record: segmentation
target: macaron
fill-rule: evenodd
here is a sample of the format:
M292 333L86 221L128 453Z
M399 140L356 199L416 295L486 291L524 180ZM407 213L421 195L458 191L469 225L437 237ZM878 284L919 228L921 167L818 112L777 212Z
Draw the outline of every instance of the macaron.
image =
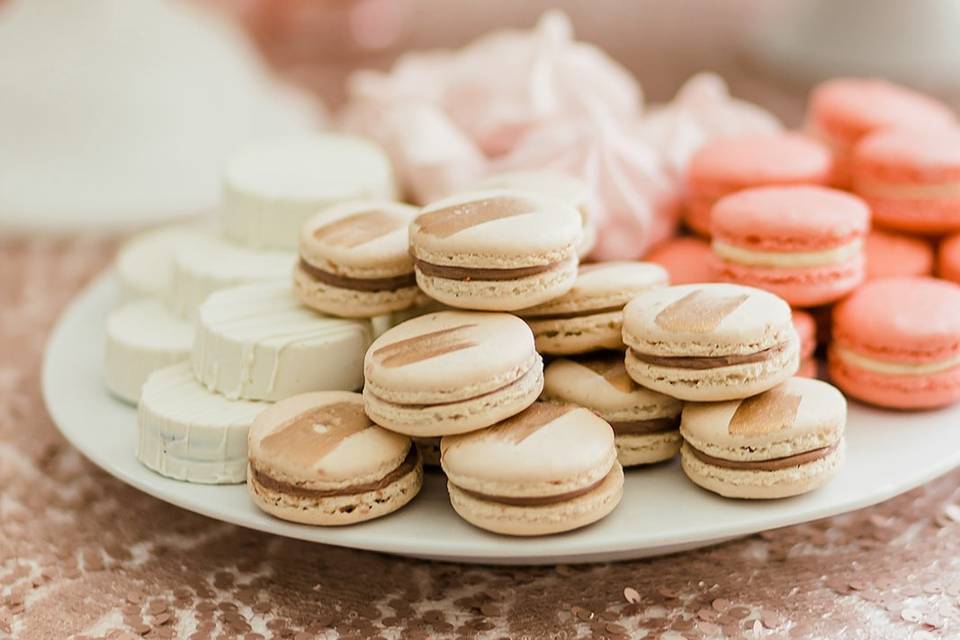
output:
M828 352L829 370L832 381L851 397L879 406L903 409L933 408L948 405L960 400L960 286L951 282L925 277L907 277L871 281L836 306L833 316L833 339Z
M408 308L416 302L419 293L408 248L408 226L420 210L409 205L386 201L350 201L327 208L309 220L301 229L299 245L300 260L294 270L293 289L297 297L307 306L326 313L344 317L372 317Z
M542 354L563 355L583 353L605 349L623 349L622 334L622 312L624 305L636 295L651 288L665 286L668 279L666 270L656 264L637 262L605 262L581 265L573 288L559 297L531 308L517 310L517 314L527 321L535 336L537 350Z
M855 78L836 78L820 84L813 90L808 108L807 131L830 147L834 155L834 184L841 187L849 187L851 179L850 161L854 146L864 136L877 130L890 127L913 127L948 126L955 123L955 116L947 106L933 98L907 88L879 79Z
M510 314L446 311L424 315L405 322L387 331L374 341L364 357L365 382L363 390L366 411L376 423L394 431L417 437L433 437L466 432L486 427L520 412L536 400L543 387L542 359L536 351L532 331L522 320Z
M439 467L440 463L440 437L426 437L426 438L412 437L412 441L419 451L424 467Z
M852 164L853 190L871 206L875 223L885 228L907 232L935 235L960 231L960 127L923 130L901 129L880 130L866 137L855 147Z
M960 283L960 233L943 240L938 250L937 271L938 276L956 283Z
M773 387L794 374L799 367L799 339L792 321L790 307L783 300L768 292L738 285L716 283L675 286L651 290L637 296L624 308L623 339L628 348L625 363L628 375L640 385L682 400L705 401L737 399L754 395Z
M613 427L619 462L625 467L655 463L673 458L679 450L681 441L678 429L683 402L638 385L627 375L622 352L607 352L574 359L563 358L552 361L545 369L543 399L551 402L570 403L589 409L609 423Z
M687 175L687 200L684 217L687 226L699 234L709 235L711 210L716 201L725 195L751 187L778 185L812 184L827 185L832 177L832 154L821 142L799 133L781 132L743 134L719 138L707 143L696 152L691 159Z
M924 239L900 233L873 229L868 234L865 241L867 280L882 278L906 276L923 276L932 274L934 265L934 251L930 242Z
M299 523L328 526L353 524L387 515L410 502L422 487L422 467L418 453L409 438L378 427L364 414L361 394L346 392L315 392L295 396L282 400L263 412L254 420L248 435L249 467L247 477L249 494L257 507L275 517Z
M562 200L577 209L581 216L582 226L582 238L577 250L580 257L585 257L595 246L597 238L597 226L590 213L591 192L583 181L572 175L550 170L528 170L499 173L488 177L473 186L471 190L512 189L527 191Z
M792 310L792 320L798 335L800 344L800 367L796 375L803 377L817 377L817 364L814 355L817 345L817 330L815 318L809 313L801 310Z
M674 285L709 282L713 280L713 271L709 259L712 254L710 243L702 238L691 236L679 236L671 239L653 249L646 257L647 261L659 264L667 270L670 283Z
M623 491L623 470L617 459L613 430L605 421L589 410L571 405L536 403L523 412L488 429L468 434L444 437L441 442L442 467L448 478L448 492L455 511L468 522L482 529L508 535L527 536L557 533L582 527L604 518L620 503Z
M804 378L792 378L764 393L741 400L713 403L689 403L684 407L680 428L684 441L681 451L681 467L690 479L703 488L726 497L754 499L782 498L806 493L823 485L841 469L845 458L846 400L836 388L821 381Z
M713 209L712 230L713 267L717 279L766 289L780 296L793 306L804 307L830 303L846 295L863 281L865 274L864 238L869 228L870 212L865 203L853 195L821 186L790 186L786 187L759 187L738 192L721 199Z
M536 305L566 293L576 281L578 260L577 248L582 238L582 217L571 204L525 191L511 190L490 190L459 195L436 202L424 208L410 226L411 252L414 258L417 283L427 295L452 307L496 311L510 311Z

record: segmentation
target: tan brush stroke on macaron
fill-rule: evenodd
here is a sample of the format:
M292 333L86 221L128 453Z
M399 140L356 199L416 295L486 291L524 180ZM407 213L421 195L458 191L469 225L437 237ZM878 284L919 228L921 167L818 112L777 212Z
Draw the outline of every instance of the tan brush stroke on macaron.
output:
M545 426L569 412L578 409L576 405L568 404L542 403L537 402L519 414L487 430L486 435L492 438L507 440L515 444L519 444Z
M323 458L346 438L374 425L357 403L340 402L315 408L296 416L261 441L261 448L268 453L293 457L295 463L306 468L311 467Z
M382 366L389 368L395 368L419 362L460 350L476 346L477 342L464 336L463 333L477 326L476 324L463 324L413 337L382 347L373 352L373 358L377 359Z
M587 360L580 363L583 366L589 369L601 377L609 384L616 389L625 393L630 393L636 390L638 386L629 376L626 371L624 362L622 358L615 359L611 359L605 360Z
M535 213L535 205L528 200L512 197L494 197L455 205L423 214L417 218L416 223L424 233L442 238L446 238L469 228L500 219Z
M317 228L313 234L316 239L331 245L352 248L366 243L388 234L406 225L406 221L401 216L393 215L383 210L372 210L353 214Z
M740 404L731 419L728 432L732 435L762 435L789 428L793 426L802 399L801 395L789 393L785 389L777 387L771 390L744 400Z
M667 306L656 316L655 321L658 326L669 331L703 333L715 330L726 317L732 313L750 297L746 294L731 296L711 296L702 289L697 289Z

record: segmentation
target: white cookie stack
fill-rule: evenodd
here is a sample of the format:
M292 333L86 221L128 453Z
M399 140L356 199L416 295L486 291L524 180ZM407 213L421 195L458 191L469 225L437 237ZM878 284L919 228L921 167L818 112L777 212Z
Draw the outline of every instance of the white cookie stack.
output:
M304 220L321 208L348 198L394 198L395 188L389 161L378 148L362 140L341 135L321 134L249 147L236 155L225 168L218 232L199 224L160 229L133 239L121 252L117 265L125 302L107 320L106 384L120 399L139 403L139 460L159 473L182 480L210 483L242 482L245 478L246 432L254 417L272 402L305 391L358 389L362 384L362 358L374 335L372 321L331 318L301 306L291 292L290 275L296 261L299 232ZM331 362L331 366L316 368L317 362Z

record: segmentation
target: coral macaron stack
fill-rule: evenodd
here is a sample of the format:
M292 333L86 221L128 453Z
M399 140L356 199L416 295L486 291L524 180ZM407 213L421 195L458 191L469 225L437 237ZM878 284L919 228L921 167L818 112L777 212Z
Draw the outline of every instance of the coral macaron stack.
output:
M849 293L863 281L865 274L864 238L869 230L870 212L864 202L855 196L829 188L815 186L756 187L725 197L714 207L712 220L714 268L717 279L762 288L779 295L793 306L804 307L830 303Z
M930 408L947 405L960 400L960 286L943 280L921 277L907 277L872 281L838 304L833 313L833 339L829 351L829 371L832 380L848 395L880 406L903 409Z

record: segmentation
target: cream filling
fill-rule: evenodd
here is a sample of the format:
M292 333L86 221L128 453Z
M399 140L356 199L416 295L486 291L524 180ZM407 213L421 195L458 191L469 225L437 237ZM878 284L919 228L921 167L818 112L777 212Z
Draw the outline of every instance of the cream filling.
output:
M736 246L714 239L712 245L713 251L720 257L728 261L750 266L785 268L796 268L829 266L844 262L862 252L864 242L860 237L851 242L828 250L805 252L776 252L751 250Z
M902 184L885 182L872 179L858 178L855 183L855 189L858 194L866 197L877 198L904 199L950 199L960 197L960 182L948 182L933 184Z
M836 345L833 348L836 356L857 367L872 372L894 375L926 375L951 369L960 365L960 354L950 358L933 362L913 363L893 362L875 359Z

